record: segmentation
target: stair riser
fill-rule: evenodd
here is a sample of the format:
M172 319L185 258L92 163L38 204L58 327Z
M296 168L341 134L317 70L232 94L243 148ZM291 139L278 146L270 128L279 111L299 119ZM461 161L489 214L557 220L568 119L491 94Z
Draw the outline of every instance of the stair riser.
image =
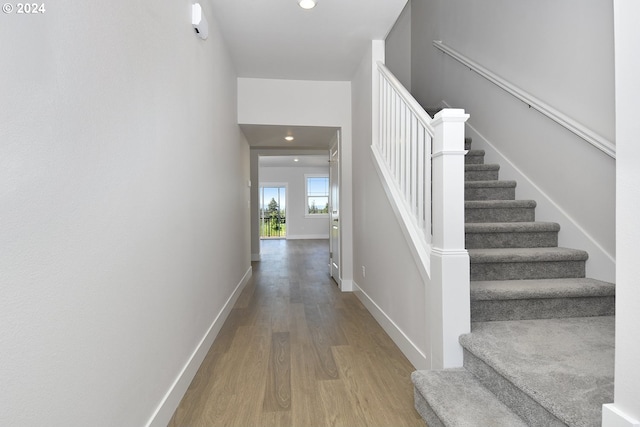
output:
M467 154L465 157L465 164L484 164L484 155L479 155Z
M492 200L515 200L515 187L480 187L478 188L465 188L465 200L469 201Z
M509 232L507 233L466 233L465 238L465 244L467 249L485 248L529 248L558 247L558 232L533 232L529 233L517 232Z
M535 208L493 208L485 209L465 208L465 222L470 223L510 222L531 222L535 221Z
M560 427L566 427L566 424L562 422L533 399L481 360L465 349L463 365L469 371L474 374L479 381L515 413L531 426Z
M427 426L432 427L446 427L435 413L429 404L426 400L416 388L414 388L414 406L417 411L426 422Z
M483 181L498 180L499 176L499 170L485 170L483 171L465 171L465 181Z
M584 297L582 298L555 298L508 300L476 301L471 301L471 322L516 320L561 318L578 317L610 316L615 314L615 297Z
M527 279L573 278L581 278L585 277L585 261L542 261L540 262L521 262L471 263L470 268L472 281L486 280L504 280Z

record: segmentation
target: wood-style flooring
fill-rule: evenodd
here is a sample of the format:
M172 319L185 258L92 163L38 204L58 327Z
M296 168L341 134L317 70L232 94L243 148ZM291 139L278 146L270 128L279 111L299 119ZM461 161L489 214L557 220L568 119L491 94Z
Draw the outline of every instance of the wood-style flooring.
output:
M410 378L413 367L356 297L350 293L342 293L328 274L328 240L267 240L262 242L262 261L253 264L253 277L239 298L173 417L168 427L259 426L426 426L413 407L413 388Z

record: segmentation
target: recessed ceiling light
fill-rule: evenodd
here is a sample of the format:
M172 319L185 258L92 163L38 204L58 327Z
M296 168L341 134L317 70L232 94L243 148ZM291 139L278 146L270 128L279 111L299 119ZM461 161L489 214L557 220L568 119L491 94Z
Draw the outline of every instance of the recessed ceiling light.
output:
M289 135L290 136L286 136L285 139L285 140L290 142L294 140L294 137Z
M294 162L299 162L299 159L298 158L294 158Z
M301 8L306 9L311 9L315 7L317 2L316 0L298 0L298 3Z

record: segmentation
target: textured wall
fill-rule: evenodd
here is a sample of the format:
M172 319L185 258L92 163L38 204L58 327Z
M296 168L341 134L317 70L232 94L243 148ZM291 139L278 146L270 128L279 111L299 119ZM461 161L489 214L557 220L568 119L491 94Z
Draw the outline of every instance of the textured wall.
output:
M213 17L209 16L210 36L205 42L195 37L190 22L189 2L115 1L101 5L63 0L48 4L45 15L2 14L0 40L2 54L0 118L0 331L1 425L142 426L149 421L250 266L248 199L249 149L236 124L236 78Z

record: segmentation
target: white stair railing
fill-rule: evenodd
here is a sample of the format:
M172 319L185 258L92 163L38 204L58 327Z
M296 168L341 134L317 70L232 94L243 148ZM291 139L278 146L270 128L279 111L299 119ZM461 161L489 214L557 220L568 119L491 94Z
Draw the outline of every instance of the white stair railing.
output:
M377 170L424 279L429 323L430 365L432 369L462 366L462 349L458 343L458 336L470 331L469 259L464 240L464 129L464 124L469 116L460 109L444 109L431 118L384 64L378 61L373 81L374 111L378 105L373 130L372 153Z
M428 184L431 180L431 144L435 132L431 124L431 118L388 69L382 63L378 63L378 69L380 73L379 86L380 105L379 114L379 138L374 143L391 176L405 208L410 214L410 220L423 236L427 244L431 243L431 188Z

